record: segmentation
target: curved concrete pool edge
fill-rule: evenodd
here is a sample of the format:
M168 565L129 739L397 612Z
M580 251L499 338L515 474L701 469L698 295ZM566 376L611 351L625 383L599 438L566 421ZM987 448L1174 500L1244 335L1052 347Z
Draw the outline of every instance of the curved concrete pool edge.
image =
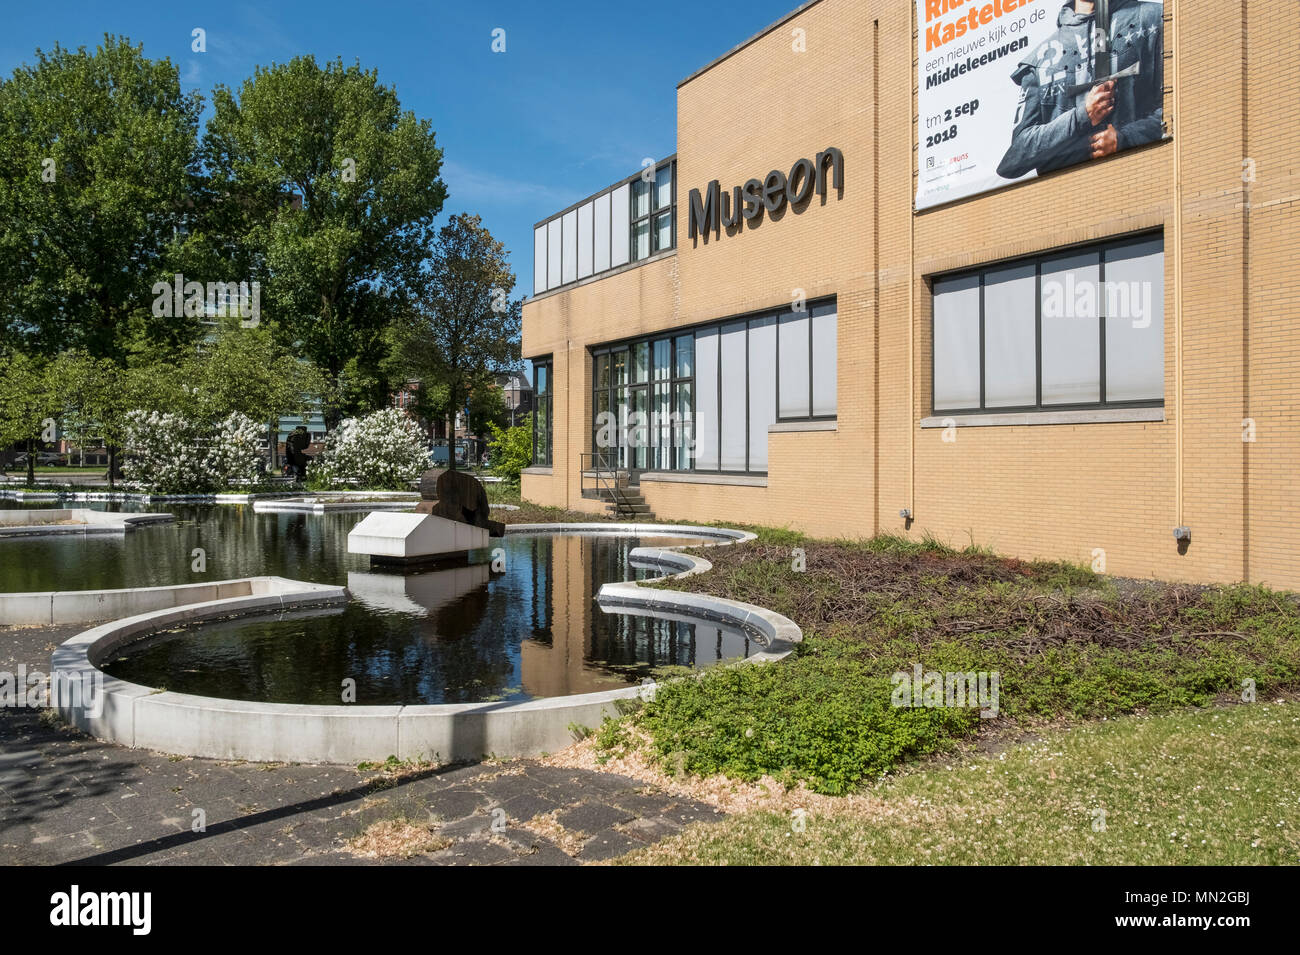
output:
M125 534L143 525L172 522L175 518L171 513L151 512L110 512L81 508L52 509L0 511L0 539L37 536ZM47 523L20 523L45 517ZM70 521L66 524L50 523L53 521Z
M494 756L526 756L559 749L573 742L573 725L594 727L642 692L639 686L523 702L381 706L359 705L328 706L240 701L183 694L129 683L103 673L96 665L110 653L139 634L182 622L346 600L346 590L274 578L284 585L276 594L235 596L138 614L90 629L59 646L51 659L55 683L88 686L102 680L100 711L80 700L59 700L57 709L66 720L98 738L137 748L200 757L272 762L353 764L396 757L448 763ZM598 597L601 606L646 615L677 613L716 620L758 631L768 643L766 649L741 663L776 660L786 655L803 636L793 621L759 607L730 600L620 583L603 586ZM703 538L706 543L668 548L634 547L632 558L678 572L673 577L702 572L712 565L702 558L677 552L677 548L753 540L747 532L690 525L604 524L508 525L507 533L609 533Z

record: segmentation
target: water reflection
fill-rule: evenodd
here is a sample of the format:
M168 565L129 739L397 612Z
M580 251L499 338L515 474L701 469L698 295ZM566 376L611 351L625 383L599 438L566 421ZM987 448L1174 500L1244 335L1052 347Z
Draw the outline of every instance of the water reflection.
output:
M342 704L344 680L355 680L356 704L516 701L609 689L658 675L663 667L700 667L758 652L752 636L707 622L602 612L594 598L602 583L656 576L657 570L633 565L628 556L635 546L687 542L683 539L576 535L510 536L492 544L503 549L503 560L494 571L490 549L470 554L468 559L412 572L370 568L365 557L344 554L347 529L364 515L256 515L241 507L243 525L224 524L220 537L230 545L221 558L248 567L257 555L233 546L246 531L245 548L264 547L265 564L245 573L278 573L303 579L346 583L354 598L345 609L325 616L293 614L200 624L127 647L104 668L123 679L176 691L239 699L322 704ZM156 548L161 565L187 551L188 538ZM143 558L126 573L147 573L154 565ZM211 528L195 527L212 538Z

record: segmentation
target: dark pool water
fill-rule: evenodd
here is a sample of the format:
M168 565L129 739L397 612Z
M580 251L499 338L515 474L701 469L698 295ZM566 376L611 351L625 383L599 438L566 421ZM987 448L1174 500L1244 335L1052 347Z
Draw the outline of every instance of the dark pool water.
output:
M16 591L147 586L268 574L347 586L353 598L345 608L209 622L157 635L122 649L102 667L122 679L179 692L246 700L343 705L345 688L354 688L353 703L374 705L528 700L614 688L657 676L667 667L702 667L762 651L752 634L701 621L676 621L601 611L594 598L602 583L657 576L657 570L633 565L628 554L636 546L690 543L685 538L558 534L513 536L491 542L504 550L503 569L493 570L491 550L471 553L467 559L412 573L371 568L367 557L346 554L346 533L364 514L256 514L246 506L170 506L146 509L171 511L179 520L175 526L143 527L120 538L31 538L0 542L0 591ZM192 570L194 548L206 551L206 573Z

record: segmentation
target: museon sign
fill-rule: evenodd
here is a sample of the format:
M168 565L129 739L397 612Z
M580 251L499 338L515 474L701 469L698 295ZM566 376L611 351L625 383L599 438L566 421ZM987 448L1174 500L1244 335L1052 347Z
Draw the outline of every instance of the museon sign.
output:
M843 190L843 155L841 149L829 147L817 154L814 160L803 158L796 161L787 175L778 169L771 170L762 180L753 178L729 191L723 191L718 180L711 181L703 194L697 188L689 191L688 237L692 238L712 232L718 235L722 228L732 229L743 221L757 219L765 210L772 215L788 202L794 208L809 200L814 192L825 198L829 171L832 188L839 192Z

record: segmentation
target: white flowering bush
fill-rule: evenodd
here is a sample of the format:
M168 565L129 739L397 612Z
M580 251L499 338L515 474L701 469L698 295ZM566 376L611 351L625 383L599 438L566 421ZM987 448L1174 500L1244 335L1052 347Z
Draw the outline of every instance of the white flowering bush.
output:
M125 446L128 453L123 468L124 478L157 493L203 493L219 489L240 481L260 479L263 471L259 424L241 413L231 413L213 428L179 414L138 411L129 412Z
M328 436L324 451L311 463L308 476L316 486L328 487L341 483L372 489L405 489L407 482L416 480L429 466L426 437L416 422L397 408L386 408L357 419L346 419Z
M219 423L208 452L208 468L224 486L243 480L256 481L264 475L264 464L261 443L265 427L244 414L236 412L229 415Z

